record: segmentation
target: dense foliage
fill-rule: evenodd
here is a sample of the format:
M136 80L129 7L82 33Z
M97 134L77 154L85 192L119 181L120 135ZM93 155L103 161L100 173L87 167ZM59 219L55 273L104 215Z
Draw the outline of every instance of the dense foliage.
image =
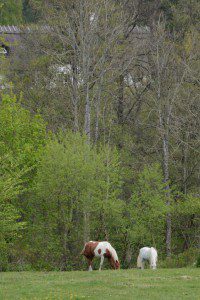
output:
M21 24L22 22L22 0L16 0L18 1L12 0L1 0L0 3L0 21L1 25L14 25Z
M14 240L21 236L22 232L27 225L25 219L21 216L25 215L28 203L27 194L26 194L32 183L34 174L36 173L37 157L45 142L46 131L44 123L39 115L31 116L30 112L23 108L15 96L3 95L1 101L0 108L0 163L1 167L0 180L0 229L0 253L1 269L3 268L10 254L9 255L8 249L13 247Z
M79 254L86 240L108 240L116 247L123 267L133 266L140 246L151 245L157 247L160 258L172 257L162 264L168 266L193 264L197 258L200 245L199 137L200 127L199 117L200 109L199 101L200 89L198 74L200 69L199 52L199 4L197 0L188 1L170 0L116 1L112 0L56 1L25 0L16 2L11 0L0 3L0 25L37 23L39 25L11 46L10 57L0 56L1 75L0 98L0 270L25 269L69 270L83 268L83 261ZM0 39L5 42L5 35Z

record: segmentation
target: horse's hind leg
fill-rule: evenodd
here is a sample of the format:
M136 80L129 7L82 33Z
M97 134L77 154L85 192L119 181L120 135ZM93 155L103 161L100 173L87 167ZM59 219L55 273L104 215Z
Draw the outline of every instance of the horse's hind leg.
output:
M139 255L137 259L137 268L144 269L144 263L140 255Z
M102 254L100 264L99 270L100 272L104 261L104 256Z
M92 260L90 259L88 259L88 263L89 267L88 271L92 271L93 270L92 267Z

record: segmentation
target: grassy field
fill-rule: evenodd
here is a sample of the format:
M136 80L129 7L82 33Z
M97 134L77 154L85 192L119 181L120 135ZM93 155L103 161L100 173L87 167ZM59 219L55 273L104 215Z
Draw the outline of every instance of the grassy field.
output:
M0 273L0 300L37 299L59 299L57 300L71 299L75 300L82 299L137 299L172 300L190 299L191 300L200 299L200 269L189 269L160 269L153 271L148 269L143 271L134 269L130 270L111 271L111 270L87 272L88 271L60 272L51 272L47 273L41 272L17 272Z

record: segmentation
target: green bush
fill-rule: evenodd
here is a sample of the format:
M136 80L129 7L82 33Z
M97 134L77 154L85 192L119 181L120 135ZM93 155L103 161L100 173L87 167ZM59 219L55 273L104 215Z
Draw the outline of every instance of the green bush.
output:
M191 267L195 265L195 262L197 265L199 260L199 267L200 265L200 255L198 258L196 263L196 259L199 251L197 249L193 249L193 248L177 255L172 255L172 257L165 260L159 262L159 266L162 268L174 268Z
M32 271L33 269L31 265L27 263L21 262L17 262L15 263L10 263L7 268L6 271L18 272L25 271Z
M197 266L199 269L200 265L200 253L197 258L196 264L196 268Z
M0 235L0 271L5 271L7 270L8 262L8 255L7 246L5 241Z

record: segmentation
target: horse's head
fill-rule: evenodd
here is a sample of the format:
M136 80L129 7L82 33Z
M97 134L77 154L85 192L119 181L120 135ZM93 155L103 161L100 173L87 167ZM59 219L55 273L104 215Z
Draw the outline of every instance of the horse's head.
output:
M150 266L152 269L156 269L157 268L156 263L156 261L152 261L150 264Z
M118 269L120 268L120 264L119 260L115 259L111 256L109 259L110 265L113 267L111 268Z
M108 258L109 261L111 266L113 267L111 268L118 269L120 268L120 263L116 252L114 248L112 247L109 248L111 249L107 249L106 247L106 252L104 256L107 258Z
M115 269L120 269L120 264L119 260L115 260Z

